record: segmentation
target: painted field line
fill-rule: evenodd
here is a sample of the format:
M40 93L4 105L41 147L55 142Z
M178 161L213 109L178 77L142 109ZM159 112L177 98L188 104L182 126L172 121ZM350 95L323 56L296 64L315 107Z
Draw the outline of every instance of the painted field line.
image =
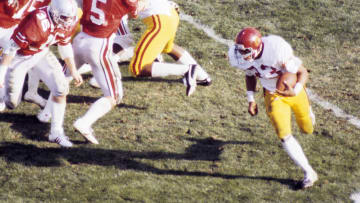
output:
M310 100L311 100L318 105L327 110L332 110L332 111L336 117L345 119L351 124L360 129L360 119L352 115L347 114L337 106L332 104L325 100L320 97L310 89L306 89L309 95ZM233 44L233 40L227 40L216 34L214 30L208 26L202 24L197 22L192 18L194 17L181 13L180 16L181 20L183 20L193 25L197 28L204 31L208 36L212 38L216 41L225 45L230 46Z
M360 203L360 192L355 193L351 194L350 199L353 200L354 203Z

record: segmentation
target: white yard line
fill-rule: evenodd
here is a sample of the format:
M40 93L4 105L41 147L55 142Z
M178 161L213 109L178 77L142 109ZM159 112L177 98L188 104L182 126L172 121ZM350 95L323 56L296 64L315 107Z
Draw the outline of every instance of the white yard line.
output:
M310 89L307 89L309 96L310 100L311 100L318 105L327 110L332 110L332 111L336 117L347 119L348 122L356 127L360 129L360 119L352 115L346 114L345 112L335 105L328 102L320 97ZM197 28L204 31L208 36L212 38L216 41L225 45L230 46L233 44L233 40L227 40L216 34L214 30L208 26L202 24L193 19L193 17L182 13L180 15L181 20L183 20L193 25Z
M354 203L360 203L360 192L355 193L351 194L350 199L353 200Z

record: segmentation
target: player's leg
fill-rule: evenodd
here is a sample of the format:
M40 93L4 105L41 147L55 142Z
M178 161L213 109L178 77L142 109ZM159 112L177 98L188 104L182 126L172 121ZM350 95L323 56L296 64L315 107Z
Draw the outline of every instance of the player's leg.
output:
M18 56L14 58L12 62L7 73L6 80L6 91L5 102L7 107L11 109L12 109L18 106L21 101L22 97L23 86L24 84L26 75L29 70L36 65L41 58L46 54L46 50L42 52L38 53L31 56L21 57L23 56Z
M310 105L307 94L306 94L305 90L303 90L295 97L291 98L291 104L296 120L297 123L299 127L303 132L307 134L311 134L313 132L314 128L313 123L314 125L315 120L315 116L312 111Z
M291 110L289 104L287 103L286 98L280 97L276 95L270 94L266 90L265 98L265 102L267 113L275 128L278 136L281 140L283 148L294 162L298 166L304 171L305 177L301 183L303 188L312 186L312 185L317 179L317 174L312 168L307 159L300 145L292 134L291 131Z
M148 26L146 30L141 37L137 44L135 49L135 53L130 63L129 70L134 76L139 77L163 77L171 75L178 75L184 76L186 73L191 72L186 78L192 80L187 83L191 85L187 90L187 95L189 95L195 90L196 84L196 76L197 70L196 66L165 63L154 62L155 58L164 51L165 47L171 45L168 45L169 41L172 41L175 36L179 20L177 16L156 15L156 16L146 18L142 21Z
M33 70L41 79L51 91L48 101L45 108L49 108L51 115L51 128L49 136L49 141L55 142L64 147L71 147L72 143L70 142L68 137L65 135L63 127L66 105L66 96L69 91L69 86L64 74L60 63L57 59L55 55L50 52L41 62L39 62Z
M198 66L198 72L196 80L198 85L208 86L211 85L211 79L207 72L198 64L196 60L192 57L188 51L181 47L176 44L174 44L170 52L167 53L178 63L181 64L189 65L192 64L197 64Z
M4 102L5 96L5 88L0 88L0 112L2 112L6 109L5 100ZM2 57L2 55L3 48L1 48L0 46L0 61ZM1 27L0 30L1 32Z
M111 110L115 105L121 101L123 93L121 79L121 75L116 61L111 57L113 56L111 47L112 45L112 38L108 39L90 38L86 39L92 44L86 46L90 48L90 52L87 59L92 68L93 74L97 81L103 92L104 96L100 98L94 103L90 107L88 111L81 117L76 120L74 124L75 129L81 133L88 141L94 144L98 144L99 143L95 137L92 127L93 124Z
M40 80L39 76L35 74L31 69L28 73L28 89L24 96L24 100L38 104L40 107L44 108L46 104L46 100L41 96L38 93L38 88L40 81Z

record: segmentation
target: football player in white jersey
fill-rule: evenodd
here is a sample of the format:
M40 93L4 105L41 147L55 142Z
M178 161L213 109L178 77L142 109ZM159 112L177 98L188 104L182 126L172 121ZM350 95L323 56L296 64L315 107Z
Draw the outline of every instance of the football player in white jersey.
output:
M281 37L274 35L262 37L259 31L254 28L245 28L240 31L236 37L235 44L231 46L228 53L231 66L245 71L246 84L248 104L248 112L253 116L257 114L258 109L254 98L254 94L258 77L264 90L264 96L267 113L285 150L290 157L304 172L304 178L300 183L300 187L304 188L312 186L317 180L318 176L309 163L300 145L292 134L291 129L291 111L293 111L299 128L305 133L309 134L313 132L314 118L304 86L308 79L308 72L304 67L301 60L293 54L292 47ZM276 86L278 78L284 72L289 72L297 74L297 81L294 88L289 85L285 84L286 90L277 90Z
M184 82L187 87L186 93L189 97L194 92L197 84L206 85L211 85L211 78L189 53L184 49L174 43L175 38L179 22L179 15L173 3L172 3L167 0L143 0L145 9L139 12L138 16L147 27L137 44L131 61L129 67L129 71L136 77L164 77L172 75L184 76ZM155 60L160 53L165 53L169 55L180 64L165 63L157 62Z

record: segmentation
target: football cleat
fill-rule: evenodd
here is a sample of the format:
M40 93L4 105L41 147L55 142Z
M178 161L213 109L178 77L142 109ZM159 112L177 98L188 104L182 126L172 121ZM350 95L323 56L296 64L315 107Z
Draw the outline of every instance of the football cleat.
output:
M196 64L192 64L190 65L189 66L189 71L184 74L184 78L183 81L186 87L187 87L186 92L187 96L189 96L195 92L197 83L196 81L197 71L197 66Z
M44 110L42 110L37 114L37 118L40 122L45 123L50 123L51 118L51 114L47 112L44 112Z
M303 189L313 186L316 181L318 180L318 176L316 172L314 171L310 171L312 172L305 173L305 177L301 182L301 188Z
M24 96L24 100L30 102L34 103L38 105L42 108L44 108L46 104L47 100L43 98L43 97L36 93L34 93L27 91L29 92L26 92Z
M62 146L63 147L72 147L73 145L71 141L69 139L65 134L63 130L62 129L60 130L51 130L51 132L49 136L49 140L50 142L54 142Z
M76 130L88 141L93 144L99 144L98 140L95 137L93 129L89 126L85 125L79 118L78 121L77 119L73 125Z
M206 86L210 86L212 83L212 81L210 77L207 78L203 80L196 80L197 85Z
M95 78L96 77L92 77L89 81L90 86L94 87L95 88L100 88L100 87Z

